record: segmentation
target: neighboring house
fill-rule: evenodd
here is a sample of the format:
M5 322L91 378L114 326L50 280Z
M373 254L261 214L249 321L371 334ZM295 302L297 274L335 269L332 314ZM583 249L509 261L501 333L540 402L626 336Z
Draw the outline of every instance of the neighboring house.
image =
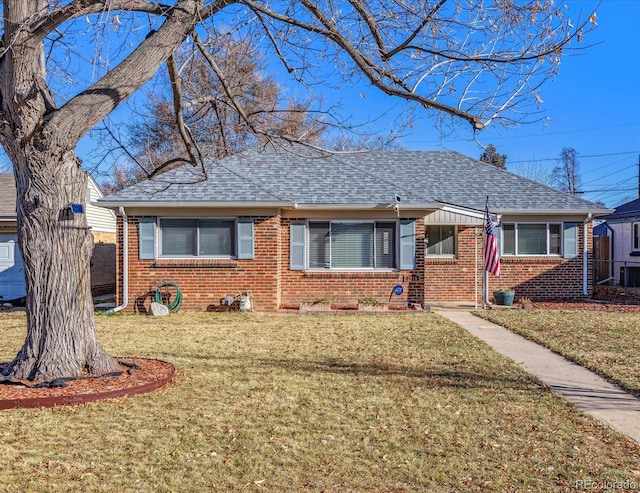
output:
M18 246L16 216L16 191L14 177L10 174L0 174L0 295L5 300L9 300L24 297L26 293L23 264ZM92 289L94 294L103 294L115 292L115 282L116 218L112 211L89 204L103 197L99 187L93 179L89 178L86 213L88 223L94 237L94 251L91 263Z
M338 305L352 306L362 297L413 303L481 300L483 219L486 200L500 221L495 225L502 253L502 278L490 278L490 289L506 286L515 288L517 298L581 298L591 294L592 218L611 211L455 152L371 152L306 155L281 150L238 154L208 165L205 177L201 170L186 165L98 200L98 204L118 212L118 304L143 311L159 284L176 283L183 294L183 309L202 310L217 305L223 297L250 290L256 310L267 311L298 307L303 300L328 298ZM402 286L402 295L391 294L395 286Z
M603 232L609 239L611 252L610 265L610 273L615 283L628 287L640 287L640 198L639 198L618 206L612 213L602 217L606 228Z

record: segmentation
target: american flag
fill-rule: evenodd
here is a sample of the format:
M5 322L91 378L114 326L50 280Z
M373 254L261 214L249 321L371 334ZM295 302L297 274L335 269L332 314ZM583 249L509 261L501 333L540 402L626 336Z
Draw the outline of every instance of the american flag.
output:
M498 277L500 276L500 260L497 241L488 205L486 207L486 235L484 249L484 269L494 275Z

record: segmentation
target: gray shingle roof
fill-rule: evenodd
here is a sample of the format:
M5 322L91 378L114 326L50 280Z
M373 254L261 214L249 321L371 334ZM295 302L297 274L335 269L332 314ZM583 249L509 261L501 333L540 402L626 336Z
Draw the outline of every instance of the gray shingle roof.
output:
M0 216L16 216L16 191L14 177L12 174L0 174Z
M297 203L302 206L326 205L345 206L390 204L396 194L401 196L403 206L416 206L443 203L483 210L487 196L492 210L532 212L547 210L604 213L608 211L597 205L452 151L417 151L344 153L307 156L281 150L259 152L253 151L231 156L211 164L207 168L207 179L195 168L184 166L124 189L101 200L99 205L112 206L143 202L147 205L177 203L185 204L203 202L212 203L245 203L258 206L269 203Z

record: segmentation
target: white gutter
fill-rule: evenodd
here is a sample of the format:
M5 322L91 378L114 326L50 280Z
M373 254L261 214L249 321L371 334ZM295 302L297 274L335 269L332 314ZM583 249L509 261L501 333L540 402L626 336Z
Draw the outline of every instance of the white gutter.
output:
M99 200L91 204L104 208L114 210L121 207L138 208L190 208L195 209L218 208L222 209L255 208L265 208L311 210L383 210L394 206L393 202L385 203L305 203L287 201L283 202L265 202L229 201L225 202L203 201L126 201L114 202ZM443 207L438 203L422 203L418 204L402 204L402 210L437 210Z
M113 201L100 199L90 204L100 207L115 210L123 207L136 208L192 208L196 209L211 208L218 208L222 209L229 208L274 208L308 210L343 210L347 209L358 210L379 210L393 207L394 203L367 203L351 204L343 203L339 204L333 203L308 203L288 201L257 201L253 202L243 201L201 201L193 200L173 201L169 200L157 201L128 200L120 201ZM441 210L458 213L473 217L484 217L484 211L478 211L437 201L435 202L416 203L412 204L405 203L401 205L402 210ZM564 215L584 215L586 209L566 209L494 209L491 213L505 215ZM613 209L602 209L588 213L594 216L600 216L613 212Z
M588 286L588 254L587 241L588 237L587 232L587 223L592 220L592 215L593 214L589 213L583 222L583 285L583 295L587 297L589 293Z
M122 274L123 300L122 304L106 311L107 314L114 314L126 308L128 304L128 217L126 214L124 207L120 206L119 210L123 218L123 255Z
M505 215L559 215L567 216L568 215L582 215L587 211L584 209L573 209L567 208L565 209L496 209L492 209L491 213L499 213ZM606 215L613 209L595 209L588 213L591 216L599 216Z
M390 203L365 204L345 203L338 204L334 203L328 203L324 204L320 203L314 204L296 202L293 205L292 209L303 210L338 210L342 211L361 210L376 210L381 211L389 209L393 210L395 204L390 202ZM419 204L407 204L403 203L399 206L402 211L413 210L419 211L430 210L437 210L442 207L438 204L433 203Z

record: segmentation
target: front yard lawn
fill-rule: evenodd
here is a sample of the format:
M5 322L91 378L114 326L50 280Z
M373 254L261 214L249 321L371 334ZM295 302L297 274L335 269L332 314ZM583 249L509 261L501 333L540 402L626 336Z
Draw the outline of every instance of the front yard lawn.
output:
M476 314L536 342L591 370L640 397L640 313L578 310L553 310L535 309L533 310L494 310L478 312Z
M582 413L456 325L434 314L408 315L283 316L236 314L173 314L165 318L122 315L96 317L102 343L113 355L158 358L174 363L179 377L171 386L150 394L68 408L1 411L0 452L4 466L0 471L0 490L14 491L265 492L306 491L339 492L576 491L581 485L629 481L640 483L640 448ZM24 339L25 318L21 313L0 315L0 360L12 359Z

